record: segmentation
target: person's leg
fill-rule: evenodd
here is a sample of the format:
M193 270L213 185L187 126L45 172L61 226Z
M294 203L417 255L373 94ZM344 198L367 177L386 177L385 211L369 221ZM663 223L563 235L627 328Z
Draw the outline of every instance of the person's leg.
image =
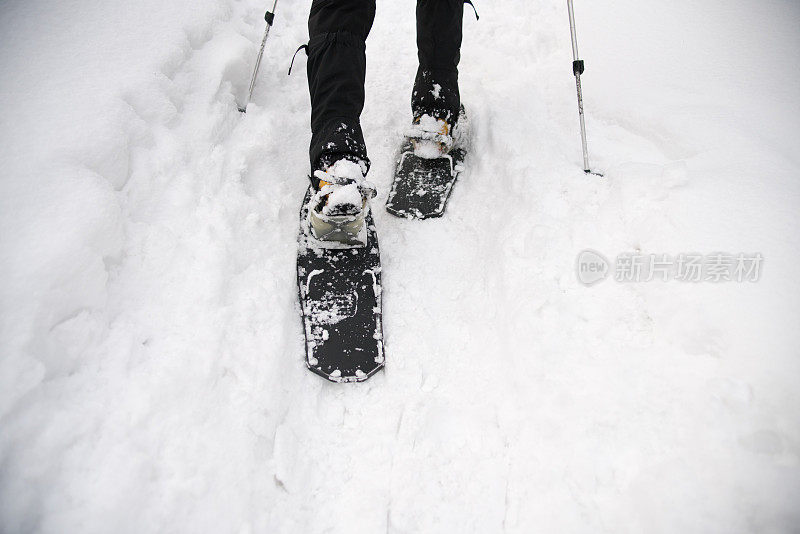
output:
M312 110L311 117L312 138L310 148L311 171L322 169L343 158L362 161L368 166L369 162L359 120L364 104L364 89L366 65L365 42L373 23L375 12L375 0L313 0L309 18L309 38L307 71Z
M451 126L457 121L460 107L460 96L458 86L458 67L462 37L463 0L417 0L416 14L417 20L417 40L419 65L412 94L412 113L415 121L425 114L444 120Z

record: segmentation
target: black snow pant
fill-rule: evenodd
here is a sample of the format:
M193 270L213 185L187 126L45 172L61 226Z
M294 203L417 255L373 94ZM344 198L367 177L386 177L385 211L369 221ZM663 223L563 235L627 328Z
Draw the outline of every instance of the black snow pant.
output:
M376 8L374 0L314 0L310 11L307 73L311 102L311 124L312 134L310 157L312 171L323 168L345 157L369 165L360 119L365 97L364 89L366 66L365 42L373 23ZM462 37L463 0L416 0L418 66L411 102L413 119L428 114L454 124L458 117L460 98L458 87L458 67Z

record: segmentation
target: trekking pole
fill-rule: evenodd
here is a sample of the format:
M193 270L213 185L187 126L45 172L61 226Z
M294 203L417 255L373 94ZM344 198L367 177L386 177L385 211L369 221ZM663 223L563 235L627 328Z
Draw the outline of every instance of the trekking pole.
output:
M585 68L584 61L579 59L578 48L572 0L567 0L570 24L573 58L573 71L576 81L578 104L581 132L582 145L584 168L584 172L602 176L601 174L590 171L587 143L581 82L580 76L584 73Z
M274 0L272 10L266 12L265 16L266 26L265 31L250 82L248 95L244 105L239 107L239 111L244 113L251 99L255 85L258 72L268 36L274 20L274 14L277 3L278 0Z

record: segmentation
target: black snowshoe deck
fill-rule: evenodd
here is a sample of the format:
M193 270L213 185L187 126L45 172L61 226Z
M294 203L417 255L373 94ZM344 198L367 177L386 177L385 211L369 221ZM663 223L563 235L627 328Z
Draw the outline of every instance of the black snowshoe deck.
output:
M462 148L455 148L447 155L434 159L425 159L415 155L411 142L407 142L401 151L394 180L386 204L387 211L399 217L422 219L442 216L448 199L453 187L461 172L465 153Z
M371 213L366 216L366 246L345 248L328 248L330 243L321 243L311 236L307 221L308 205L313 191L309 187L301 209L297 275L306 344L306 364L311 371L333 382L354 382L366 380L384 366L381 295L381 270L377 236Z

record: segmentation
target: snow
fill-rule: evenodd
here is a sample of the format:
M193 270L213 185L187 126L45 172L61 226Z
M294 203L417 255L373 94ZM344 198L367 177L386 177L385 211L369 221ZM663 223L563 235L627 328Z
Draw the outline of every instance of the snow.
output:
M382 245L386 370L360 385L329 384L306 370L295 274L298 210L306 187L309 102L303 68L286 77L290 55L306 38L309 1L279 4L248 114L238 114L264 28L263 4L226 0L57 3L37 0L4 2L0 25L6 46L0 51L0 303L0 530L7 532L785 532L797 529L800 345L798 126L800 75L792 66L800 43L800 6L787 0L707 2L634 0L575 3L591 161L605 179L583 174L566 5L515 0L482 7L480 23L465 16L460 90L470 116L472 149L443 219L419 222L394 219L383 209L397 148L410 119L409 97L416 67L413 5L380 2L368 47L367 100L362 120L379 195L371 202ZM575 258L587 248L602 254L762 253L763 275L754 283L616 282L610 277L588 288L575 277Z
M442 157L443 152L452 147L454 139L448 133L449 127L445 121L423 113L418 122L405 130L404 135L413 139L414 155L424 159L436 159ZM464 142L461 148L465 148L470 135L461 133L468 131L467 120L462 118L453 135ZM433 85L438 88L438 83Z
M332 212L337 213L341 213L341 207L345 206L350 207L355 206L360 208L363 202L361 193L356 183L352 183L335 188L328 196L328 202L323 208L323 213L328 214Z
M426 114L423 114L420 118L417 127L424 132L439 133L447 133L447 127L445 121Z
M419 157L425 159L436 159L442 156L443 152L441 144L437 141L422 139L414 141L414 154Z
M360 164L346 159L342 159L335 162L326 172L338 178L350 180L359 183L364 179L362 167Z

